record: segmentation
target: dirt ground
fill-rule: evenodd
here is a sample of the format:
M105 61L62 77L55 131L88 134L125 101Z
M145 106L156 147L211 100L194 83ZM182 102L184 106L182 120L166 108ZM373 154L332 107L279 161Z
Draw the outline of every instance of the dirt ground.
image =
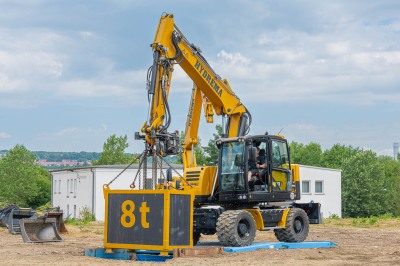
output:
M260 249L256 251L241 253L225 253L210 257L190 257L170 259L162 265L232 265L272 265L276 263L287 265L400 265L400 220L380 220L375 224L371 225L365 224L366 227L354 226L352 220L336 220L328 219L321 225L311 225L308 241L320 241L325 240L335 242L339 247L324 249L308 249L286 250ZM158 263L108 260L84 256L84 249L102 247L103 242L103 225L95 223L87 226L76 226L66 225L70 233L62 235L65 241L53 243L33 244L23 243L21 235L10 235L6 228L0 227L0 265L140 265L161 265ZM276 241L273 232L257 232L256 241ZM199 242L216 242L216 236L203 236Z

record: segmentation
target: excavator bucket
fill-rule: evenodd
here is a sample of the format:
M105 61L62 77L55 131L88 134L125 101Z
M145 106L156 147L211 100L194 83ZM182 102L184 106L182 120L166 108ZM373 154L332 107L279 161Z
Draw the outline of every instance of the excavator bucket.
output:
M19 221L20 225L22 238L25 243L33 243L54 242L58 242L63 240L59 234L57 228L56 224L57 222L56 218L40 217L36 219L22 219Z
M56 220L56 226L59 233L68 233L68 231L64 223L63 215L63 211L54 211L52 210L47 212L47 218L55 218Z
M10 234L18 234L21 232L20 225L19 221L22 219L34 217L36 214L32 209L28 208L20 208L16 207L9 210L7 214L4 216L5 224L8 229Z

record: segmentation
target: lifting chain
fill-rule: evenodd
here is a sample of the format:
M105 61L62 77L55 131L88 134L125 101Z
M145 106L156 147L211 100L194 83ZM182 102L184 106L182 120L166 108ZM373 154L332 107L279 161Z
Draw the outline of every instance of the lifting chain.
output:
M144 173L143 175L144 181L143 185L145 188L146 184L146 180L147 174L146 175L147 169L147 157L148 151L146 148L141 155L140 157L140 161L139 165L138 170L133 181L130 185L130 188L135 188L135 183L138 176L139 178L139 189L141 189L141 176L140 171L142 167L142 165L144 165L143 169Z
M134 158L130 164L125 167L122 171L107 184L104 187L108 187L120 176L139 159L139 165L135 177L133 181L130 185L130 188L133 189L136 187L135 184L138 177L139 177L138 183L140 189L147 189L147 158L149 154L149 149L146 148L143 152ZM160 172L160 176L162 179L166 179L163 170L163 161L178 175L180 179L184 181L188 186L193 186L186 181L183 177L169 162L164 159L162 155L153 150L152 161L152 169L151 188L155 190L158 179L157 178L157 168L159 167ZM142 185L141 170L143 170L143 187Z
M131 163L124 168L120 173L107 184L104 186L108 187L123 173L132 165L140 158L141 158L144 153L148 151L145 150L144 152L133 159Z

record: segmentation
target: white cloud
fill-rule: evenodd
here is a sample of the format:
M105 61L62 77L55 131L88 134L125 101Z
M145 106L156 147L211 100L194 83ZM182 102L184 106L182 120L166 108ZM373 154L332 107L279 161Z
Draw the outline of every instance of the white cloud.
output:
M92 80L75 80L61 83L56 93L60 96L79 97L100 97L115 96L119 96L128 94L128 89L122 86L115 85L109 84L101 84L100 82Z
M49 53L39 52L8 52L0 51L0 93L4 92L11 93L19 93L23 91L30 91L34 89L37 82L51 81L56 79L62 75L63 64L62 62L61 56Z
M251 60L247 58L239 53L229 53L223 50L217 54L218 59L219 58L223 60L222 61L229 65L233 65L237 66L238 65L242 65L246 66L250 64Z
M125 102L141 102L145 97L145 93L138 93L144 91L146 70L122 71L116 69L116 62L104 56L88 53L88 47L99 42L99 37L92 31L79 31L66 36L49 30L35 29L28 31L21 30L16 32L0 28L0 103L3 107L14 108L28 108L50 103L50 101L62 101L64 97L87 98L101 98L112 97L108 99L118 104ZM82 38L74 38L75 35Z
M0 139L6 139L11 137L12 136L7 133L5 132L0 132Z
M214 68L221 76L226 76L230 82L235 92L239 95L245 94L247 101L288 102L308 102L321 101L341 103L347 103L352 105L369 104L375 104L385 101L385 95L393 95L390 101L400 103L399 99L392 92L400 83L400 77L397 73L397 69L400 69L400 46L398 49L388 48L382 49L380 37L375 39L358 28L350 28L340 36L336 36L338 40L332 41L328 33L324 31L315 36L295 31L285 30L260 34L254 46L243 49L246 54L220 52ZM354 39L345 40L349 34L354 34ZM386 44L395 47L399 45L395 42ZM371 97L367 95L383 95L383 97ZM360 31L358 34L352 31ZM367 47L364 43L370 43Z
M107 131L107 125L103 124L100 127L96 128L89 127L85 128L73 127L64 128L54 132L45 133L44 136L51 137L66 137L84 135L97 135L102 134Z
M172 76L172 80L170 90L170 94L181 93L185 93L189 95L190 95L193 87L193 81L189 78L187 74L179 65L175 65L174 70ZM141 93L145 93L144 91Z
M346 42L333 42L327 44L327 48L328 52L329 52L334 55L342 55L346 54L350 51L349 44Z
M82 31L80 32L79 33L81 37L82 35L82 38L86 39L90 39L96 37L96 34L92 32L88 31Z
M49 87L47 85L62 77L67 56L60 51L57 51L58 47L64 46L68 43L67 39L60 35L52 32L40 29L33 29L29 31L17 30L0 29L0 94L11 95L10 100L13 101L23 99L28 92L31 101L35 101L35 97L30 94L38 96Z

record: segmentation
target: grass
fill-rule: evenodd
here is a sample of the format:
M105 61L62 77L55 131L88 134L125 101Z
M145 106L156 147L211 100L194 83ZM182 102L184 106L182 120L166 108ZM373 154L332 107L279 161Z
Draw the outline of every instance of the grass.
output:
M379 216L376 216L356 218L340 218L336 217L330 218L323 218L323 225L328 226L351 227L361 228L382 227L400 227L400 217L390 217L387 215L383 215Z
M65 223L71 225L76 225L81 226L86 225L96 220L94 216L90 211L88 207L84 207L80 212L79 214L79 218L69 218L65 219Z
M66 224L67 229L70 233L80 237L97 236L102 236L104 233L104 223L102 222L92 221L94 222L89 222L85 224L79 222Z

